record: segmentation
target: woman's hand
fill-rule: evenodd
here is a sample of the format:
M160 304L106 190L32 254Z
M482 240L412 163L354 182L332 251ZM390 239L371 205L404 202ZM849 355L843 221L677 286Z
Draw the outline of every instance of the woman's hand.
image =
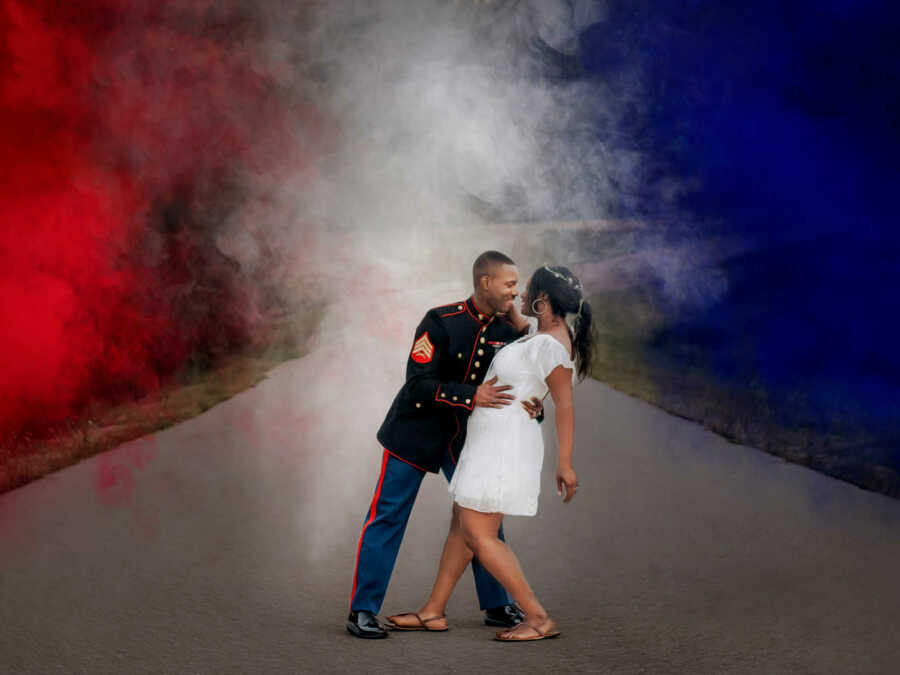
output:
M530 325L528 321L521 313L515 301L514 301L511 306L510 310L504 314L500 314L503 316L513 325L520 334L524 334L529 329Z
M538 397L532 397L529 401L521 400L520 403L532 419L535 419L543 413L543 403Z
M559 495L563 496L563 486L565 486L565 495L562 503L566 504L574 497L577 489L577 477L575 472L571 465L559 464L557 470L557 490Z

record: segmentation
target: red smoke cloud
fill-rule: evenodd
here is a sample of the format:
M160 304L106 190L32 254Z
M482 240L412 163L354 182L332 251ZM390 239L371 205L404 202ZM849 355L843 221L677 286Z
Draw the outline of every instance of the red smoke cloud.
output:
M3 211L0 229L0 434L42 425L78 412L92 398L110 401L151 392L196 349L231 348L250 339L253 294L238 265L217 251L212 234L228 213L239 207L246 191L238 180L241 173L299 171L294 126L323 129L328 126L307 106L290 105L258 63L252 49L262 38L254 18L209 2L169 3L117 0L80 2L0 0L0 201Z

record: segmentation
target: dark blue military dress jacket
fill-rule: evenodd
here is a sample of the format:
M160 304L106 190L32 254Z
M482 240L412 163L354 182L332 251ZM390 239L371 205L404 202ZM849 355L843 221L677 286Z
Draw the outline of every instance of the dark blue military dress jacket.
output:
M481 312L471 298L429 310L417 328L407 364L406 379L377 434L377 438L384 448L397 457L425 471L437 472L447 452L455 463L465 440L467 418L474 408L475 394L496 352L504 345L519 338L522 334L504 317L488 317Z

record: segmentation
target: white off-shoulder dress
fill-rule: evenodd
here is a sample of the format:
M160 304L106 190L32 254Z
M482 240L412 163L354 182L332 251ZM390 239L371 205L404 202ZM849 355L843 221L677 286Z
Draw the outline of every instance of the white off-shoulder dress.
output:
M574 364L562 343L548 333L533 333L503 347L495 356L485 376L486 381L498 375L497 385L512 385L507 392L517 399L510 404L500 408L476 407L469 418L466 439L448 489L456 503L464 507L483 512L531 516L536 515L540 490L540 478L544 451L541 427L518 402L536 397L542 399L548 392L545 378L558 366L574 369Z

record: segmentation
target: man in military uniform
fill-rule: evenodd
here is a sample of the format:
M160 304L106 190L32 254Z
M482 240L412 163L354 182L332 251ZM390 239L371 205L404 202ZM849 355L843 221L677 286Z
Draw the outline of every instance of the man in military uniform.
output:
M485 383L484 376L496 351L527 332L528 324L515 307L518 277L514 261L498 251L487 251L478 257L473 266L474 293L468 299L429 310L417 328L407 364L406 378L376 436L384 448L379 479L359 540L347 629L356 637L379 638L388 636L376 617L380 610L416 494L426 473L442 471L449 482L465 440L467 420L475 406L498 407L511 404L513 397L505 392L509 386L496 386L496 377ZM511 627L522 621L522 613L503 587L483 568L476 558L471 563L480 605L488 625ZM538 399L521 403L533 417L541 418L542 406ZM425 629L431 618L425 618L421 628ZM503 539L502 525L498 536Z

